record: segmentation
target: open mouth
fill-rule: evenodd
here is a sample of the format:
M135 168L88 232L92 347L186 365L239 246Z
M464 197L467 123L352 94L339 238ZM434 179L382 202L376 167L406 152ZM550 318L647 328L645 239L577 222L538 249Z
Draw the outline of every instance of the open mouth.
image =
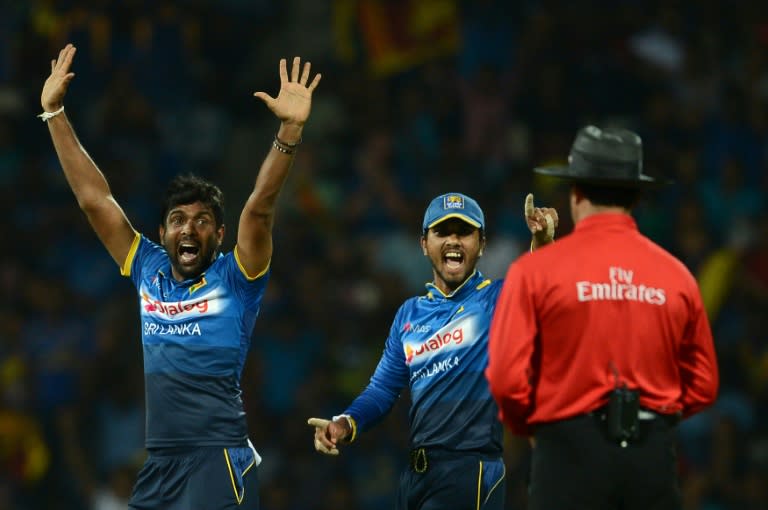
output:
M464 255L460 252L455 250L451 250L443 253L443 260L446 268L451 269L457 269L461 267L464 261Z
M178 258L181 263L186 265L195 263L197 261L199 254L199 247L197 244L189 242L184 242L179 245L178 252Z

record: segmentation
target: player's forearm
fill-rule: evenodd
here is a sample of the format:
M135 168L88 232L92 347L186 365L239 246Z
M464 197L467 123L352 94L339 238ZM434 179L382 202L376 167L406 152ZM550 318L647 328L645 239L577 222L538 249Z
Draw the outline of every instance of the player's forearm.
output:
M107 181L94 162L80 143L65 113L52 118L47 121L52 140L66 179L76 198L81 209L86 211L94 207L109 197L111 193Z
M267 221L270 226L274 215L277 199L286 180L294 159L295 153L298 149L297 144L301 142L303 125L281 123L277 136L280 142L295 147L291 149L279 148L282 144L272 144L269 152L261 166L252 192L245 207L244 212L251 216Z
M355 420L357 432L368 430L381 421L391 410L399 395L388 391L383 391L377 388L373 388L369 385L352 403L342 414L349 415Z

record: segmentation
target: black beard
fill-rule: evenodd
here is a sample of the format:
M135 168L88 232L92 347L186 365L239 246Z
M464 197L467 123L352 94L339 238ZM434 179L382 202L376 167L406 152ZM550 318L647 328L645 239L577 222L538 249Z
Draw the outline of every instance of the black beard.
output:
M184 266L179 263L178 253L175 251L171 252L166 247L166 251L168 252L171 264L175 271L185 280L195 278L207 270L214 261L219 251L217 247L210 251L200 258L198 263L193 266Z

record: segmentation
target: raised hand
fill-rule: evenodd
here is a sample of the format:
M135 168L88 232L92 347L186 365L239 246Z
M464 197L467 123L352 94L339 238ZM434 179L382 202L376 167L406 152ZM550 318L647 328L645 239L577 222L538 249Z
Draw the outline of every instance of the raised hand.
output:
M307 85L310 76L311 62L304 63L302 70L300 56L293 59L290 79L288 75L286 59L280 59L279 70L281 85L277 99L264 92L255 92L254 96L262 100L269 108L283 123L301 126L307 121L311 108L311 100L313 92L321 80L321 74L316 74L313 80Z
M534 196L530 192L526 197L524 211L527 225L533 236L537 246L540 246L552 242L559 219L556 209L552 208L544 208L534 207Z
M67 44L60 52L58 58L51 61L51 73L45 82L41 94L41 104L44 111L51 112L58 110L63 106L63 99L65 95L69 84L75 75L70 69L76 50L72 44Z

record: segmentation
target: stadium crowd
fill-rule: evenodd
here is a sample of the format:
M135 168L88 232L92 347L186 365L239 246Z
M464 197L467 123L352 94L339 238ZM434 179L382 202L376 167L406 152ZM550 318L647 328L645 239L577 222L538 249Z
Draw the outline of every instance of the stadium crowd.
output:
M267 0L60 0L3 1L0 31L0 206L5 243L0 262L0 510L123 508L144 453L143 383L139 327L133 290L93 235L67 187L39 114L39 92L57 50L69 41L79 49L68 114L139 231L157 233L159 195L173 174L195 171L223 187L229 216L237 213L246 197L243 176L254 176L276 129L274 118L252 95L254 90L277 91L277 60L299 55L324 77L276 219L273 270L242 381L252 440L265 459L260 469L262 509L273 510L358 508L391 510L398 472L407 460L407 402L400 402L385 423L335 459L315 453L306 417L332 415L361 390L380 354L394 312L405 297L422 292L428 262L415 256L421 216L431 196L457 190L476 197L486 211L489 246L479 266L486 275L502 278L509 262L527 248L529 233L521 215L526 192L560 211L559 236L571 230L567 203L554 182L532 177L531 167L567 153L575 130L587 122L628 127L643 134L646 173L673 178L675 184L641 203L636 215L641 230L682 259L699 280L713 329L722 374L717 404L679 426L679 457L686 510L765 509L768 502L768 18L758 1L735 2L722 11L717 1L640 1L476 0L287 0L277 5ZM507 508L524 510L529 453L526 440L507 438Z

